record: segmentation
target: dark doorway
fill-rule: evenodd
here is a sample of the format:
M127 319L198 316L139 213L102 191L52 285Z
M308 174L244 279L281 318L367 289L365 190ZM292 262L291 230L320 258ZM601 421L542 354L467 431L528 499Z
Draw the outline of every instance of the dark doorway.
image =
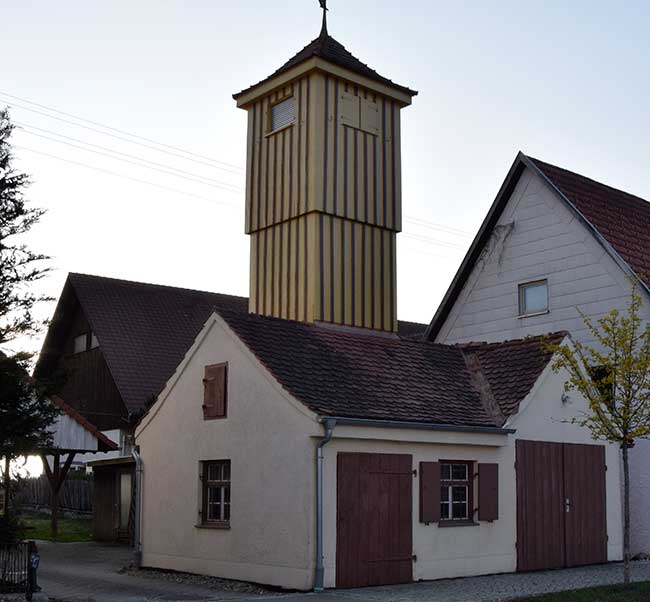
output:
M517 565L519 571L527 571L577 566L607 562L605 460L605 446L541 442L518 440L516 445L517 509Z
M357 587L412 582L412 455L391 454L339 453L337 460L337 508L336 587Z

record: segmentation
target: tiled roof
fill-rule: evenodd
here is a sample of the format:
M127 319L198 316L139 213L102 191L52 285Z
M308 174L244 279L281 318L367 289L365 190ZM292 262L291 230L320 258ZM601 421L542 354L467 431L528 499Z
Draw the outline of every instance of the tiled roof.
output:
M142 410L150 399L157 395L169 379L213 311L227 309L247 316L249 299L242 297L72 273L65 286L72 288L98 340L109 369L127 409L131 412ZM423 332L426 325L399 321L399 329L411 335ZM58 326L53 323L50 331ZM44 349L50 345L47 339ZM45 359L42 354L39 364Z
M387 78L380 75L374 70L351 54L345 47L329 35L324 29L319 36L268 77L261 81L232 96L236 99L256 87L308 60L313 57L317 57L365 77L401 91L410 96L417 95L417 92L407 87L399 85Z
M222 317L287 391L319 415L474 426L501 426L503 422L490 412L476 387L466 363L465 349L459 347L432 343L421 339L345 331L321 325L314 325L229 311L220 311ZM471 350L486 360L485 375L494 391L494 395L505 408L515 408L526 395L549 360L538 339L490 345L474 345Z
M552 183L600 233L628 264L645 284L650 286L650 204L643 199L559 167L531 158L533 162Z
M542 337L530 337L525 339L495 343L474 343L459 345L467 358L475 358L476 363L469 363L479 369L487 382L492 397L505 417L517 414L520 403L532 388L539 376L550 360L552 354L544 344L545 341L552 345L558 344L567 336L567 332L559 332Z

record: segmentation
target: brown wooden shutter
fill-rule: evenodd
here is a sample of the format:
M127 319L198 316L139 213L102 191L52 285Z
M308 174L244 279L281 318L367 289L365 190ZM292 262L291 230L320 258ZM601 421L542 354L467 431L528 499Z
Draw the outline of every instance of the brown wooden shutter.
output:
M440 466L438 462L420 462L420 522L427 523L438 522L440 519Z
M480 521L493 521L498 519L498 464L488 463L480 463L478 466L478 477L479 481L478 486L479 491L478 516Z
M204 394L203 411L204 419L217 418L221 418L226 416L227 408L227 363L206 366L204 376Z

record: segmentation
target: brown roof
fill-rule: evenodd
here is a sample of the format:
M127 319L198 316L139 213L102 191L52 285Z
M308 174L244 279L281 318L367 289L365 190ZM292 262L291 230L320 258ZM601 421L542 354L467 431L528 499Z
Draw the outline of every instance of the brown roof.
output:
M324 27L318 37L311 42L272 74L263 80L233 95L236 99L255 88L265 83L275 77L308 60L313 57L317 57L365 77L401 91L409 96L416 96L417 92L407 87L396 84L391 80L381 75L351 54L345 47L329 35Z
M490 383L494 396L507 411L506 416L512 414L530 390L551 357L542 349L540 339L532 339L491 345L477 344L468 351L461 347L437 344L414 338L373 334L265 317L234 311L220 311L222 316L231 328L287 391L319 415L382 420L432 423L454 425L500 427L504 423L490 412L476 387L466 363L466 353L479 353L484 374Z
M541 337L531 337L524 339L499 343L472 343L460 345L466 357L476 359L469 365L478 367L487 382L490 394L503 416L508 417L518 412L520 402L524 399L551 358L552 354L544 344L545 341L552 345L557 345L567 336L567 332L559 332Z
M629 265L637 275L646 285L650 286L650 203L641 198L611 187L565 169L531 158L533 162L552 183L598 231L605 239Z
M82 308L95 334L114 381L129 412L134 413L141 411L152 398L158 395L180 362L213 311L230 310L247 316L249 299L243 297L73 273L68 276L55 317L50 326L36 372L47 373L48 367L57 358L57 344L64 336L65 322L56 319L56 315L64 312L62 306L73 302L74 296ZM424 331L425 325L399 321L399 329L411 335Z
M425 336L431 340L435 340L489 239L519 179L527 168L540 175L594 233L608 250L613 249L646 286L650 288L650 203L639 197L624 192L562 168L531 158L519 152L499 192L458 270L444 298L426 331Z

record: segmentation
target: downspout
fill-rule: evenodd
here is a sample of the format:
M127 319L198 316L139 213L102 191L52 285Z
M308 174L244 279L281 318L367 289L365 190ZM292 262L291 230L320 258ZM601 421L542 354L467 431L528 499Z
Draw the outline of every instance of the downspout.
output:
M136 464L135 477L135 501L134 524L134 546L133 561L136 568L140 568L142 563L141 519L142 509L142 502L143 466L143 462L137 447L134 447L132 454Z
M316 461L317 465L317 511L316 520L317 524L316 535L316 565L313 591L318 593L323 591L324 587L324 565L323 542L323 506L324 484L323 486L324 458L323 449L332 438L336 424L336 420L332 418L327 418L322 420L325 430L325 434L318 444Z

